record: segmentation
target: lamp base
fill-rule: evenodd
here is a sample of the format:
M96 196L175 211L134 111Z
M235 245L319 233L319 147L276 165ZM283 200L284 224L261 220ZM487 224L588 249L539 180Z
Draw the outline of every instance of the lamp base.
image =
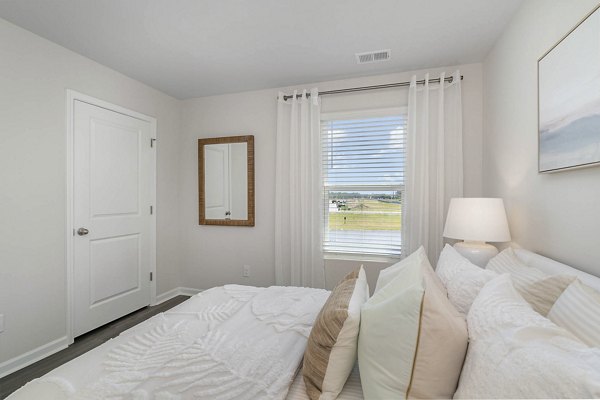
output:
M462 255L474 264L480 267L484 268L490 259L497 255L498 251L495 246L479 241L464 241L456 243L453 247Z

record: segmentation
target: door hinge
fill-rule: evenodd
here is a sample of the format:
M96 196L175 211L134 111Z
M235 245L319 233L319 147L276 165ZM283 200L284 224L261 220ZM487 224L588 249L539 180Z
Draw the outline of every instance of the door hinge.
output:
M153 281L153 272L150 272L150 281Z
M150 215L153 215L153 207L151 204L150 209Z
M152 138L150 140L151 149L152 148L154 147L154 142L158 139Z

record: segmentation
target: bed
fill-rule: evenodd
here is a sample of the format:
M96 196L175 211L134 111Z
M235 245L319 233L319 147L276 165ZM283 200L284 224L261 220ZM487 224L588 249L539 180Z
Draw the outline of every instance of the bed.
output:
M288 287L261 288L235 285L226 285L202 292L170 310L154 317L123 333L116 338L57 368L14 393L9 399L102 399L111 398L156 399L207 398L214 399L285 399L290 385L294 382L290 398L302 399L301 383L296 377L313 321L329 295L328 290Z
M67 399L145 399L169 400L193 398L210 399L269 399L308 400L301 371L302 360L312 325L331 292L320 289L285 287L260 288L236 285L226 285L202 292L170 310L154 317L123 333L118 337L59 367L44 376L29 383L10 396L9 400L36 399L60 400ZM585 273L523 249L517 249L516 254L523 261L547 273L576 275L582 282L600 291L600 278ZM362 400L363 396L358 368L354 367L338 399L343 400Z

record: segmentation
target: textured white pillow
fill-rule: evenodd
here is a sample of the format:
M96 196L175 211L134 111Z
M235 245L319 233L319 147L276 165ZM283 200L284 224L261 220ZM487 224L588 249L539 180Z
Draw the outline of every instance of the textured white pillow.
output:
M483 269L473 264L456 251L452 246L446 244L441 254L437 265L436 272L445 286L447 291L448 297L458 311L466 316L473 301L483 286L490 280L498 275L494 272Z
M517 257L512 248L509 247L498 254L488 262L486 269L491 270L500 274L509 272L514 286L524 299L539 313L546 316L555 302L563 292L576 278L575 276L563 275L549 275L535 268L529 266L524 263Z
M572 333L585 343L591 346L600 348L600 293L577 280L568 287L558 299L548 314L548 318L558 325L566 329Z
M590 348L578 340L571 334L533 310L514 288L508 274L504 274L487 283L472 305L467 321L469 330L469 346L455 398L596 398L600 396L600 349Z

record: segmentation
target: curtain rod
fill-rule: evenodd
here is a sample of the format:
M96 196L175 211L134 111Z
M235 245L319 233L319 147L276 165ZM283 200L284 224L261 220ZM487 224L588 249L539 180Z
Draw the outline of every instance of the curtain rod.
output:
M349 88L333 90L325 91L319 93L319 96L339 94L353 92L372 90L401 87L409 86L411 81L401 82L385 84L369 86ZM440 83L440 78L429 79L429 83ZM294 95L284 95L282 100L286 101L294 97ZM444 81L450 83L453 81L453 77L451 76L444 79ZM417 80L415 84L425 84L425 79L421 80ZM303 94L297 94L295 98L301 98ZM310 97L310 92L307 92L305 96ZM461 80L465 79L461 74Z

